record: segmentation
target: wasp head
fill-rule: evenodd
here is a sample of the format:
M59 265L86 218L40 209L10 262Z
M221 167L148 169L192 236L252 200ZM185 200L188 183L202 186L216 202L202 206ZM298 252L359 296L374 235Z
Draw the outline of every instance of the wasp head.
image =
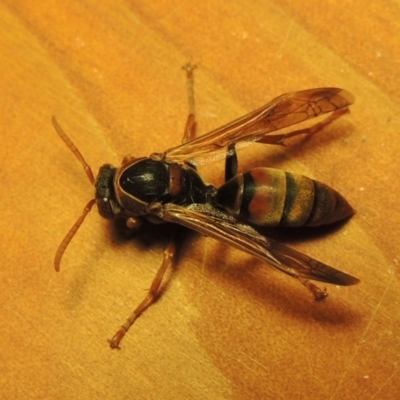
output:
M95 188L95 198L99 213L101 216L107 219L114 219L120 216L123 212L123 210L118 203L115 193L114 186L114 179L117 169L110 164L106 164L100 167L99 172L94 184Z

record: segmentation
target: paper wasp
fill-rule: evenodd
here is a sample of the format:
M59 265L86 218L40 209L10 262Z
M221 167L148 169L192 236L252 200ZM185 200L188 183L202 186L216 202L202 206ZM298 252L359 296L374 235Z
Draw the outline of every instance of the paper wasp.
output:
M267 226L314 226L332 223L349 217L355 212L346 200L336 191L324 184L303 176L268 168L256 168L238 175L236 149L252 143L281 144L288 138L302 134L311 135L347 112L347 108L354 100L352 95L344 90L336 88L320 88L289 93L279 96L259 109L195 139L196 124L194 110L193 81L193 67L188 63L185 67L188 80L189 114L181 145L169 149L162 153L152 153L150 157L136 158L125 156L119 169L107 163L101 167L96 180L84 158L53 117L52 121L56 131L82 164L90 181L95 186L95 198L88 203L81 216L68 233L60 245L55 257L55 269L59 272L61 259L66 248L95 202L102 217L109 219L124 218L129 227L137 229L146 221L153 223L168 222L180 225L224 242L257 257L291 276L296 278L312 292L317 301L325 298L327 293L308 280L313 280L339 285L352 285L358 283L358 279L333 268L272 239L267 238L254 229L252 225ZM163 261L146 297L109 342L111 348L119 348L120 341L140 314L154 302L166 270L171 263L178 244L174 237L164 253ZM221 153L225 160L225 182L220 188L204 183L197 171L196 164L220 159ZM326 119L309 128L281 134L273 132L326 113L331 113Z

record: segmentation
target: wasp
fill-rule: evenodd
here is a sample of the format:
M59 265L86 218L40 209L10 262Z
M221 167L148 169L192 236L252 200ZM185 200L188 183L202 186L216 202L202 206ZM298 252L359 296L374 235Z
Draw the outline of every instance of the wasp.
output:
M298 280L311 291L317 301L327 297L326 289L321 289L310 280L345 286L357 284L359 280L263 235L256 230L254 226L270 227L275 226L317 226L334 223L349 217L355 212L342 195L327 185L304 176L270 168L255 168L243 173L238 173L237 149L256 143L282 145L288 138L300 135L312 135L347 112L354 99L350 92L337 88L319 88L288 93L280 96L258 109L202 136L196 137L196 123L194 109L193 71L195 67L188 63L185 67L188 85L189 113L181 144L166 151L139 158L125 156L120 167L107 164L101 166L96 180L91 169L77 148L53 117L52 122L57 133L82 164L90 181L95 187L95 198L89 201L82 214L67 234L57 250L54 263L58 272L62 257L68 245L95 203L101 216L108 219L124 218L128 227L136 230L145 222L155 223L166 222L180 225L231 245L264 261ZM161 265L145 298L109 342L110 348L120 348L120 342L136 319L155 301L165 273L173 258L179 244L178 237L173 237L164 253ZM218 160L225 158L225 182L220 188L204 182L197 170L196 165ZM276 133L282 129L328 113L328 117L313 126L286 133Z

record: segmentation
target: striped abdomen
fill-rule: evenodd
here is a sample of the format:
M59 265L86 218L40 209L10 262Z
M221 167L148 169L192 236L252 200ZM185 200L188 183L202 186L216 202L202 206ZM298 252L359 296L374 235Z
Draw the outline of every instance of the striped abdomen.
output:
M257 225L266 226L315 226L329 224L351 216L354 212L348 202L335 190L324 184L301 175L268 168L255 168L248 172L235 176L218 189L216 198L218 205L224 208L233 214L238 215Z

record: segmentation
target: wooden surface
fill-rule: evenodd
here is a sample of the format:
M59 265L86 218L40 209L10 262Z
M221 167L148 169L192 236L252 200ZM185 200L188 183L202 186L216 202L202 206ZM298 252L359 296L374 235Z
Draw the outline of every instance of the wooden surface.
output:
M1 320L0 385L2 398L125 399L281 399L393 399L400 390L399 226L400 82L400 6L398 2L329 2L267 1L199 2L95 1L77 2L1 0L0 4L1 242ZM322 86L344 87L357 97L351 113L311 140L295 141L284 148L256 145L240 153L241 166L246 169L263 164L301 173L330 184L346 196L358 213L347 223L335 228L271 233L297 249L362 279L358 286L346 288L327 285L330 295L325 302L315 303L309 293L294 280L255 259L218 242L193 234L187 235L177 267L160 300L139 319L122 344L122 351L111 351L106 342L143 297L159 265L168 236L168 227L151 227L129 241L93 210L66 252L60 273L55 273L52 260L59 243L93 193L81 167L55 133L49 118L54 114L95 170L106 161L118 165L126 152L142 157L179 143L187 113L186 82L181 66L189 61L196 63L196 107L200 133L204 133L248 112L284 92ZM208 180L219 184L223 178L223 162L202 169Z

